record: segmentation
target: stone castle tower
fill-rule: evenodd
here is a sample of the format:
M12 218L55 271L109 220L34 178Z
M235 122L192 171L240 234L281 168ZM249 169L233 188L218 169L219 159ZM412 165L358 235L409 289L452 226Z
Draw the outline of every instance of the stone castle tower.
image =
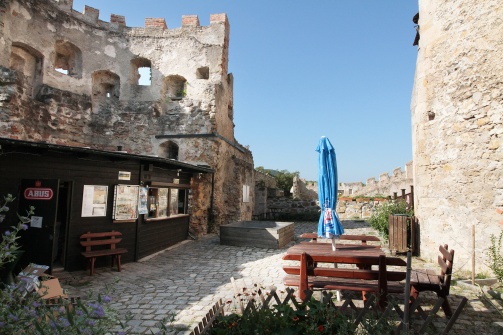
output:
M254 200L243 194L245 189L253 198L253 160L251 152L234 139L233 76L228 71L228 56L230 27L226 14L210 15L210 26L200 26L198 16L183 16L181 28L168 28L163 18L147 18L143 28L128 27L124 16L112 14L109 22L99 21L99 10L86 6L82 13L73 10L73 0L7 0L0 3L0 137L76 146L83 146L104 150L115 150L119 147L130 153L158 156L213 167L215 175L204 175L193 182L191 196L191 224L196 234L205 233L209 221L217 226L233 220L250 219ZM140 79L141 73L147 73L146 82Z
M503 218L495 211L503 206L503 16L503 2L499 0L455 0L451 1L419 0L419 37L417 64L411 106L413 142L413 163L415 194L415 210L421 226L421 253L430 258L436 257L438 245L446 243L456 251L456 268L470 270L473 250L476 254L475 265L478 271L487 271L487 249L490 245L490 234L498 235L503 228L499 222ZM475 231L474 251L472 240L472 225Z

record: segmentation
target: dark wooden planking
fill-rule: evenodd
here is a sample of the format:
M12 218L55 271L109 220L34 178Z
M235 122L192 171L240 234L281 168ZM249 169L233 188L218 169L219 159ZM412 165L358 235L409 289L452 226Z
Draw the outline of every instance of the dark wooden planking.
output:
M163 250L180 242L186 239L188 235L189 221L189 215L161 220L142 222L139 227L139 243L138 258L142 258L159 251Z

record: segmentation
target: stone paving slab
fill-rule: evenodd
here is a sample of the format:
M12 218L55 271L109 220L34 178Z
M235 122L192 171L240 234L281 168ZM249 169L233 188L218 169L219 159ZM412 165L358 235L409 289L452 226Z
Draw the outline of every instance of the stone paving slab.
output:
M284 274L282 267L282 257L287 247L300 241L297 236L305 232L312 232L316 230L316 222L295 223L295 232L296 240L283 249L267 249L248 247L220 246L218 235L209 234L198 240L187 240L167 250L140 262L124 264L120 273L107 268L97 268L95 275L91 277L84 271L57 274L64 288L68 290L70 296L84 297L90 292L102 292L107 284L115 287L114 306L123 316L128 311L132 313L132 319L129 323L133 334L151 334L150 330L156 331L156 322L171 314L175 315L174 323L180 330L175 334L188 334L204 316L219 298L225 301L233 301L234 291L230 278L234 278L239 291L245 288L251 289L256 285L267 289L272 286L277 287L278 291L283 291L282 278ZM503 321L503 306L501 301L483 299L477 291L459 286L451 286L451 303L455 309L464 295L469 299L467 306L449 334L503 334L502 328L494 327L494 323ZM345 234L367 234L378 235L364 221L343 221ZM436 268L438 265L413 257L413 268ZM425 304L434 304L435 296L421 293L421 297ZM436 321L441 325L446 320L441 310ZM230 308L236 307L235 303L231 303Z

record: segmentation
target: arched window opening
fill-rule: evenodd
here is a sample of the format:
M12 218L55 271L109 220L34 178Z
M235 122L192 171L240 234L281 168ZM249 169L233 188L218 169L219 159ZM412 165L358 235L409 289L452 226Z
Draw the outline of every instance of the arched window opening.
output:
M93 86L92 90L94 99L102 100L111 99L118 100L120 93L120 79L118 75L110 71L107 70L95 71L92 76L93 80Z
M162 143L159 147L159 156L162 157L178 160L179 148L177 144L171 141L167 141L169 142Z
M71 43L67 41L60 40L56 41L55 48L54 63L54 67L56 71L61 73L72 77L81 78L82 72L82 55L81 51L78 47Z
M43 55L35 49L23 43L14 42L12 45L9 65L11 69L18 71L18 74L23 76L24 78L23 82L26 90L32 97L36 96L39 88L42 83L43 71Z
M164 95L172 100L180 100L187 95L187 82L185 78L181 76L177 75L172 75L165 78L164 83Z
M143 58L137 58L132 60L131 61L131 70L130 83L135 85L148 86L152 85L152 72L151 61L147 59Z

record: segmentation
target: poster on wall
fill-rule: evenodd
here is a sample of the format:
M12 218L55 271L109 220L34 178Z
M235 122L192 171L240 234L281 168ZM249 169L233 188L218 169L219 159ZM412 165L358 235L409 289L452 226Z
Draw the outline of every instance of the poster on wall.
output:
M138 215L138 210L139 206L138 202L139 196L139 186L133 185L115 185L113 220L130 220L137 219Z
M147 207L148 199L148 188L146 187L140 187L139 190L138 212L138 214L148 214L148 205Z
M168 215L168 197L169 189L167 188L162 188L158 189L158 211L157 216L160 217L167 217Z
M81 217L99 217L106 216L107 201L108 195L108 186L94 185L84 185L83 195L82 210Z

